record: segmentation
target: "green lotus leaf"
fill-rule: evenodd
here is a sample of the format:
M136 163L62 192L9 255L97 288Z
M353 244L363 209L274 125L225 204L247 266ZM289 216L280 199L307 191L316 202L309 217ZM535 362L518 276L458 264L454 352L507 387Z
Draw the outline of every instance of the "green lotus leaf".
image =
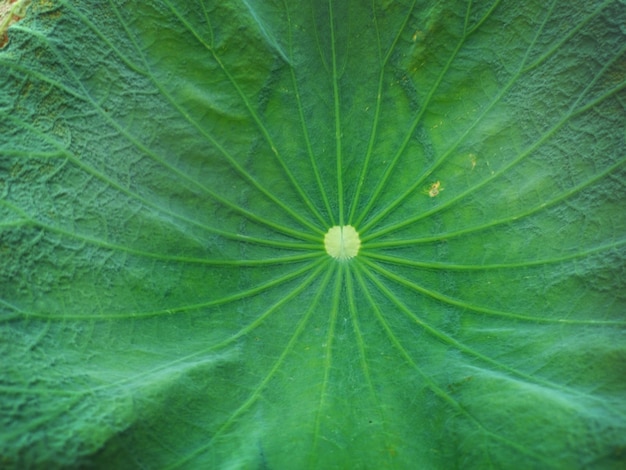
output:
M0 59L0 462L1 468L432 469L617 469L626 467L626 10L625 1L401 0L144 0L32 0L25 18L10 25Z

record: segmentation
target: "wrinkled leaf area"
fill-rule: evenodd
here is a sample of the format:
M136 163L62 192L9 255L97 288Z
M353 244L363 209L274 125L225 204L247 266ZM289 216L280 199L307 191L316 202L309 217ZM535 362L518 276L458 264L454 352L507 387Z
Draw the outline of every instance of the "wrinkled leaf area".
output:
M625 352L626 295L625 42L626 7L622 1L562 2L311 1L72 2L33 0L27 18L11 27L11 41L0 55L0 468L515 468L621 468L626 457ZM351 224L363 242L357 257L339 262L324 253L324 234L333 226Z

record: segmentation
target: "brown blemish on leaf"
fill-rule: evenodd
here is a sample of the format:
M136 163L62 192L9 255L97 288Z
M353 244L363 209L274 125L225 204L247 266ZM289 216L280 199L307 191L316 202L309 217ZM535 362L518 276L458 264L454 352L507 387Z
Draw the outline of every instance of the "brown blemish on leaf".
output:
M14 23L24 18L27 9L31 2L31 0L0 0L0 48L3 48L9 42L8 29Z

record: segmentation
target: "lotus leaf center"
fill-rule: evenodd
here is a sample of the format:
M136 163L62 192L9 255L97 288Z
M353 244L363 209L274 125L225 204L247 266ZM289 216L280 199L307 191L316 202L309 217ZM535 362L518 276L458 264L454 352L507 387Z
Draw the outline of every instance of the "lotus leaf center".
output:
M340 260L347 260L356 256L361 246L361 242L358 233L352 225L345 225L343 226L334 226L328 230L325 236L324 241L325 248L327 253L334 258Z

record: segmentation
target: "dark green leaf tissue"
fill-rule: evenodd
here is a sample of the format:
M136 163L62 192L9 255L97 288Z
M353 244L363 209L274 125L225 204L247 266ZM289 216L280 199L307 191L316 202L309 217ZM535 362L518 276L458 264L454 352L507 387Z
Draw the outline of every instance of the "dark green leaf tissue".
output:
M0 326L0 469L442 469L626 469L626 3L622 0L107 0L5 0L0 7Z

